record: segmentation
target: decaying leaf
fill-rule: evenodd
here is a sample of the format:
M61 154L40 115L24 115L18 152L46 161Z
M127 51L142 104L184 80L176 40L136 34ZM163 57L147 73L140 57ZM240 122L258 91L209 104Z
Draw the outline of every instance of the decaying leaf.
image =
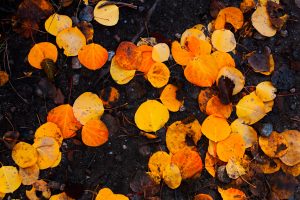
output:
M115 57L113 57L111 63L110 69L110 73L112 77L113 80L118 84L122 85L127 83L134 78L136 70L128 70L121 68L117 62L116 63Z
M243 158L245 151L245 143L241 135L237 133L231 133L226 139L217 143L217 154L219 159L225 162L227 162L231 159L237 159L235 160L241 159Z
M169 188L174 189L178 188L180 186L182 179L180 170L177 165L176 165L172 163L170 165L166 166L163 172L163 178L164 182L168 185Z
M39 176L40 170L37 164L34 165L30 167L24 168L19 168L19 173L22 178L22 184L25 185L31 185L38 180Z
M266 115L265 108L263 101L258 97L257 98L256 94L253 92L248 95L244 96L238 103L236 106L236 113L239 118L246 124L250 124L250 125L255 123L261 119Z
M4 71L0 71L0 87L6 84L9 80L9 75Z
M260 34L267 37L271 37L275 35L276 34L276 30L273 26L270 20L269 13L268 15L267 8L264 6L258 6L252 15L251 20L254 27Z
M170 71L168 67L163 63L155 62L150 68L146 75L146 76L148 80L151 84L152 86L156 88L160 88L164 86L168 83L170 76Z
M217 49L218 51L225 52L229 52L234 50L236 46L236 41L234 35L230 30L222 29L220 30L215 30L212 35L211 39L213 47Z
M161 94L160 97L161 102L167 107L169 111L173 112L177 112L183 104L183 101L178 100L176 96L176 93L178 89L175 85L171 84L167 84L169 85L166 85Z
M118 6L114 5L115 4L105 5L103 6L101 5L106 3L106 1L99 1L95 7L94 10L94 19L99 23L106 26L113 26L117 24L119 19L119 10Z
M293 195L296 190L296 188L299 184L298 180L292 176L288 174L281 173L277 173L272 175L269 181L271 188L272 191L274 192L278 199L288 199Z
M21 184L22 179L18 172L17 168L12 166L2 166L0 169L0 192L3 193L11 193L18 189Z
M288 18L288 15L286 14L283 15L282 13L284 12L283 6L282 6L278 3L272 1L268 1L267 4L267 11L269 15L270 19L271 22L274 27L278 30L280 30L285 24Z
M253 9L254 7L255 9L255 1L253 0L243 0L243 2L241 2L240 7L241 11L244 13L245 13Z
M206 88L202 90L201 90L198 96L198 101L199 107L201 112L205 113L206 111L206 107L208 102L213 96L217 95L217 92L211 88Z
M61 147L61 145L63 140L63 136L59 128L55 123L51 122L45 122L47 123L43 124L36 130L35 135L35 139L45 137L51 137L55 139Z
M244 192L238 189L233 188L223 189L219 187L218 186L218 191L221 195L223 200L246 200L247 198Z
M14 147L12 151L12 157L16 164L20 167L24 168L32 166L37 162L38 156L36 149L30 144L23 142L18 142Z
M193 138L193 141L195 145L196 145L198 141L199 141L202 134L201 131L201 126L198 120L196 119L191 122L186 124L181 121L177 121L171 124L168 128L166 134L166 142L168 150L173 154L188 146L186 142L186 137L188 136Z
M159 102L155 100L148 100L146 101L140 105L135 114L135 122L138 128L144 131L149 132L155 132L164 126L167 121L168 121L169 117L169 112L167 108L162 104Z
M191 178L200 174L202 170L202 161L200 156L199 153L189 148L184 148L172 155L171 162L179 167L179 168L181 172L182 179L186 179Z
M257 96L264 102L266 102L274 100L276 98L276 94L274 93L278 90L273 86L272 82L268 81L266 81L259 83L256 87L256 91L255 91Z
M297 164L293 166L289 166L284 164L285 163L281 163L281 165L279 165L284 172L293 176L296 177L300 175L300 163Z
M25 191L26 197L30 200L40 200L39 196L38 198L36 194L36 190L33 186L31 189L32 190L27 190Z
M221 101L218 96L213 96L207 103L206 110L206 114L209 115L215 115L222 118L229 118L231 114L232 110L232 104L224 105Z
M61 31L67 28L73 27L72 26L72 19L66 15L62 15L55 13L49 17L45 22L45 30L49 33L55 36Z
M167 61L170 55L170 50L169 46L165 43L159 43L153 46L152 55L152 59L157 62L163 62Z
M115 61L118 65L120 67L126 70L134 70L141 64L142 58L142 53L134 43L126 41L124 41L120 43L116 51L115 60Z
M274 71L275 63L273 57L271 53L271 49L269 47L265 47L263 52L261 53L257 52L253 53L249 56L247 60L250 66L254 71L265 75L269 75Z
M86 45L81 48L78 53L78 58L81 64L91 70L96 70L101 68L106 62L108 58L108 54L107 50L100 45L98 44L92 43L87 45Z
M65 104L54 108L48 112L47 120L48 122L52 122L54 123L60 128L63 138L69 138L75 136L77 129L78 131L81 127L81 124L77 120L74 115L72 106L68 105L70 104Z
M47 183L46 181L45 183L45 181L41 179L42 180L38 180L34 183L33 184L34 189L37 191L38 191L42 192L42 196L47 199L49 199L51 195L51 191Z
M246 172L245 168L244 168L239 160L240 159L236 159L232 158L230 159L229 159L227 164L226 165L226 170L229 177L233 179L236 179L241 176L245 174L246 174Z
M59 32L56 37L56 42L59 48L63 48L64 50L64 54L67 56L77 56L79 51L82 47L86 45L86 39L82 32L76 27L69 27L71 28L67 28Z
M280 160L285 164L289 166L293 166L300 163L300 132L296 130L287 130L280 134L286 139L288 148L286 154L280 157Z
M232 90L232 95L235 95L241 91L244 87L245 82L245 78L241 72L237 69L233 67L223 67L219 72L217 78L217 85L219 85L220 79L228 78L234 83L233 92Z
M73 105L73 110L75 118L83 125L84 125L90 120L95 119L99 119L102 115L104 113L104 109L102 101L96 94L90 92L86 92L82 94L81 94L75 101Z
M259 138L259 144L264 153L268 156L272 158L276 158L281 157L285 154L286 154L289 148L288 143L284 136L274 131L273 131L269 137L265 137L261 136Z
M110 87L107 87L101 90L100 95L100 97L104 105L104 107L112 107L112 105L113 105L119 100L120 94L118 90L114 87L108 86Z
M83 143L89 146L94 146L92 147L100 146L107 142L109 134L106 126L103 122L98 119L93 119L91 120L90 120L83 126L82 131L82 139Z
M228 23L230 23L236 30L240 29L243 25L244 21L243 13L242 12L239 8L233 7L228 7L221 9L220 12L219 12L214 24L216 30L223 29L225 28L225 24Z
M86 39L87 44L92 43L93 41L94 34L94 30L93 26L90 22L84 21L80 21L77 25L77 26L84 35Z
M54 138L50 137L44 137L40 138L37 138L32 146L35 147L38 154L38 156L37 163L40 169L46 169L50 167L55 163L59 156L60 151L59 150L59 145Z
M241 119L236 119L236 120L232 122L230 126L231 128L232 133L236 133L240 134L243 138L245 143L245 148L248 148L254 145L257 141L258 137L257 138L257 133L255 130L255 129L248 125L243 123Z
M56 46L53 44L49 42L42 42L34 45L31 49L28 55L28 61L30 65L38 69L42 69L42 68L41 64L43 60L48 59L53 60L51 61L56 62L58 56L58 52Z
M163 173L166 167L170 166L171 162L171 156L167 153L163 151L157 151L159 152L155 152L150 158L148 163L148 167L150 171L150 174L149 174L151 178L155 177L156 179L152 180L159 184L160 181L163 176Z
M215 142L211 140L209 140L208 150L207 151L209 154L215 158L217 157L216 146L217 146L217 142Z
M209 139L215 142L223 141L225 139L230 135L231 131L231 129L226 119L213 115L209 115L204 121L202 125L202 133Z
M275 158L276 159L272 159L267 157L265 160L264 158L262 163L258 163L258 161L256 164L262 171L264 174L271 174L276 172L280 170L281 164L280 160Z

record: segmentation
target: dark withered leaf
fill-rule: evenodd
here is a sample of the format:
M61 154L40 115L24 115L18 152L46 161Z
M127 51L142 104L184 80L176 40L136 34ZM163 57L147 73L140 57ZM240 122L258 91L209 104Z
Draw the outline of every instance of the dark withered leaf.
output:
M272 24L276 29L280 30L286 22L288 15L286 14L284 14L284 10L282 6L281 5L276 3L272 1L267 1L267 11L270 17L270 20Z
M261 53L256 52L249 57L248 58L247 60L251 68L256 72L269 72L270 70L270 64L269 60L271 53L271 51L269 47L265 47L263 52Z
M154 183L151 179L146 173L142 171L138 171L131 182L130 183L130 187L132 190L133 191L137 193L140 193L144 194L144 198L146 199L150 197L152 197L156 195L160 189L160 186Z
M94 31L93 25L90 23L86 21L82 21L78 23L77 26L85 36L86 38L87 43L91 43L93 39Z
M223 1L219 0L212 0L210 4L210 15L214 18L216 18L218 14L221 9L225 8L225 5Z
M283 173L284 172L278 172L280 173L273 174L270 178L269 182L271 186L272 191L276 194L279 199L288 199L293 195L296 190L297 185L298 187L298 182L296 178L291 175Z
M42 68L46 74L49 80L53 81L55 76L57 72L57 69L55 64L53 60L47 58L45 59L41 62L41 64Z
M66 7L70 6L73 2L73 0L59 0L59 2L62 7Z
M8 147L6 148L13 149L14 146L18 140L19 136L20 135L18 131L8 131L4 133L3 138L2 137L4 144Z
M79 14L79 18L81 21L85 21L90 22L93 20L94 16L93 12L94 10L94 8L90 6L87 6L85 7L81 10Z
M78 199L83 195L85 188L82 184L78 183L72 183L70 182L66 184L65 188L65 192L67 195L68 196L74 199Z
M220 99L223 104L228 105L230 103L231 103L232 98L232 94L234 87L235 86L233 81L227 77L223 76L221 76L218 80L218 84L219 93L218 95Z

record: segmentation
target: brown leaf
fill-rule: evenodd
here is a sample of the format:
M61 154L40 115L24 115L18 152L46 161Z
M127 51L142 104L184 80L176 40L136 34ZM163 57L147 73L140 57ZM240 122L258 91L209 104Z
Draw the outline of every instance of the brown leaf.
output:
M272 1L267 1L267 11L270 17L270 20L272 24L275 28L280 30L286 22L288 18L288 15L286 14L284 14L284 10L282 6Z
M14 146L18 140L19 136L20 135L18 131L6 131L8 132L4 133L3 138L3 140L4 144L8 147L6 148L13 149Z
M281 173L277 173L273 175L272 175L269 181L269 183L271 186L272 191L280 198L278 199L289 199L294 193L299 183L298 182L296 178L288 174Z

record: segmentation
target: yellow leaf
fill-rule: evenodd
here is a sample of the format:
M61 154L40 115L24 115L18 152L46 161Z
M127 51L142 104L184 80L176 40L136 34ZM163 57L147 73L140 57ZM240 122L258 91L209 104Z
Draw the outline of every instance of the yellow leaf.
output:
M63 153L59 152L59 156L58 157L51 167L52 168L57 167L60 163L62 158L62 154Z
M96 94L90 92L86 92L82 94L74 101L73 108L74 115L79 122L83 125L84 125L89 121L93 119L99 119L102 115L104 113L104 109L102 101Z
M274 100L276 97L275 91L276 93L277 91L277 90L270 81L266 81L259 83L256 87L256 91L255 91L257 96L264 102L266 102Z
M289 166L293 166L299 164L300 162L300 132L296 130L288 130L281 133L288 143L288 148L286 154L279 158L285 164Z
M170 76L170 71L168 67L163 63L158 62L154 62L156 63L153 63L146 75L146 77L153 87L158 88L160 88L164 86L168 83Z
M264 102L265 112L267 113L271 111L272 111L273 106L274 104L274 100L270 101Z
M32 146L35 147L38 153L38 158L37 163L40 169L45 169L50 167L55 163L59 156L60 151L59 150L59 145L56 141L56 140L50 137L44 137L40 138L37 138Z
M36 190L33 186L31 190L26 190L25 195L26 193L26 197L30 200L39 200L41 199L37 197L36 192Z
M121 68L115 60L115 57L113 57L111 63L110 69L110 73L112 77L113 80L118 84L122 85L127 83L134 78L136 70L128 70Z
M225 52L229 52L234 50L236 46L236 41L233 33L229 30L222 29L220 30L215 30L212 35L211 39L213 47L217 49L218 51Z
M194 27L192 28L186 29L181 36L180 43L181 46L185 46L186 45L186 41L189 36L193 36L198 39L205 40L206 40L206 37L203 31L203 29L200 30L200 29Z
M54 195L52 195L49 200L74 200L72 198L68 197L66 193L64 192Z
M97 5L95 6L94 11L94 19L99 23L106 26L113 26L117 24L119 19L119 10L118 6L114 5L115 4L110 5L106 5L102 7L101 6L101 5L107 2L105 1L99 1Z
M271 174L276 172L280 170L281 164L280 160L275 158L276 159L272 159L271 158L264 160L264 162L262 163L257 162L256 165L261 169L264 174Z
M221 195L223 200L246 200L247 198L244 192L240 190L233 188L231 188L224 190L222 188L218 187L218 191Z
M236 95L238 93L244 88L245 82L245 78L241 72L237 69L233 67L223 67L219 72L217 78L217 85L218 83L220 78L225 77L226 77L233 81L234 85L234 86L233 90L232 95Z
M252 24L257 31L262 35L267 37L271 37L275 35L276 34L276 30L273 26L270 20L269 14L268 14L266 6L260 6L256 8L251 17Z
M180 186L182 179L180 170L177 165L173 164L169 164L171 165L166 166L163 172L163 178L165 183L166 183L169 188L174 189L178 188Z
M15 167L11 166L2 166L0 169L0 193L11 193L18 189L21 184L22 179L18 172L18 171Z
M47 137L51 137L55 139L60 146L61 146L63 139L63 138L62 134L60 130L56 124L51 122L45 122L47 123L43 124L36 130L35 135L35 141L38 138Z
M169 111L173 112L177 112L183 104L183 101L178 100L176 96L178 95L176 93L178 89L175 85L171 84L167 84L169 85L166 85L161 94L160 97L161 102L167 107Z
M284 136L274 131L273 131L269 137L265 137L261 136L259 138L259 145L263 152L268 156L272 158L277 158L282 156L287 153L288 149L288 143Z
M210 140L214 141L215 142L221 141L225 139L230 135L231 131L231 129L226 119L222 118L219 117L214 115L209 115L204 121L202 125L202 131L205 136Z
M45 30L49 33L55 36L61 31L67 28L73 27L72 26L72 19L66 15L60 15L56 13L55 13L49 17L45 22Z
M30 185L34 183L34 182L38 180L39 176L40 169L39 168L37 164L34 165L30 167L24 168L19 168L19 173L22 178L22 184L25 185Z
M257 138L257 133L254 128L253 128L250 126L243 123L241 119L236 119L236 120L232 122L230 126L231 128L232 133L236 133L240 134L243 138L245 143L245 147L248 148L254 145L257 141L258 137Z
M257 122L261 119L266 115L265 108L265 106L263 102L260 98L256 96L255 92L253 92L248 95L244 96L238 103L236 106L236 113L238 117L239 118L246 124L253 124Z
M229 177L233 179L236 179L241 176L247 173L246 172L246 171L239 161L238 159L232 159L234 158L230 159L229 159L228 163L226 165L226 170Z
M12 153L12 157L16 164L20 167L24 168L32 166L37 162L38 156L36 149L31 145L27 143L23 142L18 142L13 148Z
M67 56L77 56L79 51L82 47L86 45L86 39L82 32L76 27L69 27L71 28L67 28L58 33L56 37L56 42L59 48L63 48L64 50L64 54Z
M165 171L166 167L170 166L171 162L171 156L167 153L163 151L157 151L151 156L148 163L148 167L150 171L150 173L157 174L161 179L163 176L163 172Z
M141 104L137 110L134 117L136 125L140 129L147 132L155 132L164 126L167 121L168 121L169 117L169 112L167 108L162 104L159 102L155 100L147 100L147 101Z
M159 43L153 46L152 55L152 59L157 62L163 62L167 61L170 55L170 49L168 45L164 43Z

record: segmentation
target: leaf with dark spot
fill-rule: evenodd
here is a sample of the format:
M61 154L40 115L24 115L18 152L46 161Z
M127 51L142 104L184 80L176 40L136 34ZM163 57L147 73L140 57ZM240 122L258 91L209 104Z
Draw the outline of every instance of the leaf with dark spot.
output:
M230 103L232 98L232 93L235 85L234 84L232 80L227 77L221 76L218 81L218 83L219 95L218 95L222 103L226 105Z

